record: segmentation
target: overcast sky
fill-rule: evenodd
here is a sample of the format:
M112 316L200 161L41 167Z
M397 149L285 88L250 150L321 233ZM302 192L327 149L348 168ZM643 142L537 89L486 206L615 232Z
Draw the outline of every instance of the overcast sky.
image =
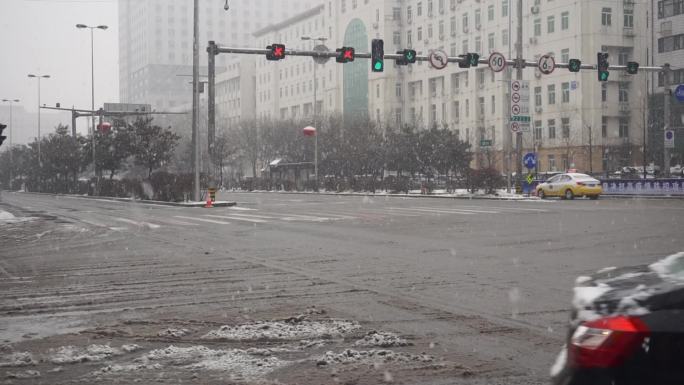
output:
M0 35L0 99L20 99L23 106L30 112L36 112L38 101L36 80L27 78L28 73L50 74L52 78L41 81L41 103L52 106L59 101L63 107L91 108L91 59L90 30L78 29L74 26L80 23L94 26L103 24L109 27L107 31L95 30L95 108L105 102L118 102L118 27L117 0L0 0L0 24L2 28ZM78 124L79 132L86 132L85 119ZM70 124L70 113L65 113L64 123Z

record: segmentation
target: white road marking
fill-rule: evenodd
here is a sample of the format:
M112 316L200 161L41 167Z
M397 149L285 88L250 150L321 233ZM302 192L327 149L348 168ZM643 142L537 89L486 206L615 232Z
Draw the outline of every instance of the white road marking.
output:
M234 206L229 209L232 211L258 211L257 209L242 207Z
M469 212L487 214L500 214L500 211L482 210L465 209L455 208L441 208L421 207L417 207L417 209L434 210L454 211L459 212Z
M277 219L277 217L261 215L250 214L230 213L231 216L236 216L250 218L269 219Z
M215 224L226 225L230 225L230 222L219 221L215 220L199 218L180 216L175 216L175 218L190 220L195 221L205 222Z
M203 216L205 217L221 219L228 219L247 222L254 223L268 223L268 221L261 219L247 218L243 217L231 216L206 215Z
M471 212L458 212L454 211L434 210L419 209L407 208L387 208L390 210L401 210L415 212L422 212L434 214L448 214L469 215L475 215L475 213Z
M134 225L138 227L146 227L150 229L157 229L161 227L162 226L153 223L143 222L139 222L125 218L112 217L114 218L111 218L117 221Z

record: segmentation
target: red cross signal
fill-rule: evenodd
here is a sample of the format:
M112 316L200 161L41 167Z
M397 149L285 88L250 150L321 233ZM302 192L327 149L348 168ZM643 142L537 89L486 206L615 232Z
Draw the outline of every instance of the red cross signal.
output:
M286 55L285 50L285 45L281 44L274 44L267 47L270 51L267 55L267 60L270 60L275 61L284 59Z
M351 47L343 47L336 50L337 54L336 61L339 63L344 63L353 62L355 58L355 49Z

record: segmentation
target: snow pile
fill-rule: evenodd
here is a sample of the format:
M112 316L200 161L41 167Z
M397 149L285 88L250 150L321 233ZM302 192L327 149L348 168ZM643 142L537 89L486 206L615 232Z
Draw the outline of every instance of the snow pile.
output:
M359 324L355 322L338 320L318 321L309 321L298 318L282 321L263 321L235 326L225 325L218 329L209 332L200 338L211 340L258 340L262 339L277 340L287 340L304 339L340 336L360 328Z
M388 347L392 347L409 346L413 344L404 339L393 333L385 332L380 332L372 331L367 334L361 339L356 341L355 344L357 346L367 346Z
M389 350L381 350L359 351L351 349L347 349L341 353L328 352L323 356L317 359L317 365L321 366L329 364L371 363L388 363L399 362L408 363L412 362L419 363L429 363L435 361L434 357L425 354L417 355L401 352L396 352Z
M112 372L151 369L159 369L164 366L160 364L149 365L149 361L156 361L170 365L183 367L187 369L199 370L225 371L246 379L253 379L263 376L280 367L289 364L275 357L256 357L243 350L214 350L201 345L188 347L177 347L172 345L163 349L154 350L136 360L140 363L136 365L113 366L101 369Z
M85 348L85 349L72 346L62 346L55 351L51 350L49 360L52 364L71 364L83 362L101 361L122 354L121 350L113 348L108 345L97 345L93 344Z
M121 350L127 353L129 353L137 351L143 348L136 344L126 344L121 346Z
M7 372L6 375L7 378L24 379L40 377L41 375L42 374L38 371L34 370L25 370L27 371L19 372Z
M159 370L163 368L161 364L134 364L120 365L109 365L104 367L93 373L96 375L106 374L110 373L127 372L145 370Z
M649 268L660 276L664 279L669 279L684 280L684 251L676 254L669 256L657 262L650 265Z
M21 217L17 218L12 214L6 211L0 210L0 225L5 224L10 224L23 222L32 220L35 218L31 217Z
M169 329L162 330L157 333L157 336L161 337L172 338L180 338L190 333L187 329L181 329L167 328Z
M27 352L17 352L0 358L0 367L14 367L31 366L36 365L36 361L31 353Z
M589 321L597 319L601 317L595 309L594 301L612 289L611 287L603 283L599 283L598 286L580 286L574 288L574 297L572 303L575 308L578 312L577 319L583 321Z

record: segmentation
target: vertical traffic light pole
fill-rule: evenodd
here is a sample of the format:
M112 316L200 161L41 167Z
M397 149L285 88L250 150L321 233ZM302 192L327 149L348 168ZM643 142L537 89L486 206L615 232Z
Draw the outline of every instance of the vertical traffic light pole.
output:
M518 0L517 9L517 29L516 52L516 59L517 64L516 79L522 82L523 78L523 69L525 65L525 61L523 58L523 47L522 43L523 39L523 0ZM519 186L521 188L522 180L522 157L523 135L522 131L516 133L516 193Z
M665 134L669 129L672 121L671 110L671 101L670 78L671 71L670 64L667 63L663 65L663 82L664 90L663 88L664 102L664 122L663 139ZM668 178L670 175L671 150L665 145L663 145L664 149L664 169L663 171Z
M215 58L217 53L216 49L216 45L214 41L209 41L209 45L207 49L208 57L208 135L209 167L210 188L217 188L216 184L216 180L214 166L214 151L216 132L216 127L215 92Z
M194 0L194 20L193 24L194 28L193 35L193 94L192 133L194 181L193 196L194 201L200 201L200 140L198 123L199 115L199 0Z

